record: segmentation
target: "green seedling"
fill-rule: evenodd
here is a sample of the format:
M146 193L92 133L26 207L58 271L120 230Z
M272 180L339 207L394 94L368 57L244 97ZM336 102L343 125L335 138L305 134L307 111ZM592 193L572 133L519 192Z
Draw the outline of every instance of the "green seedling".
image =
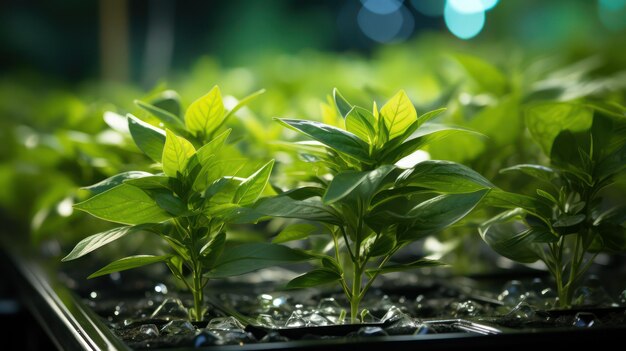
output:
M244 161L231 159L220 153L231 130L223 131L198 149L188 140L167 129L164 131L129 115L128 120L131 136L139 148L160 165L162 172L152 173L137 171L124 172L86 188L93 196L73 207L107 221L123 224L119 227L84 238L62 261L67 261L79 258L103 246L136 232L149 232L160 236L172 250L167 255L141 255L125 257L111 263L89 276L91 278L159 262L166 263L174 277L183 283L193 295L194 305L190 312L190 319L200 322L206 309L203 291L209 279L242 274L282 262L307 260L309 256L305 253L282 246L264 243L244 244L223 251L227 243L226 226L239 217L240 209L253 204L262 195L271 173L274 161L269 161L245 178L236 176ZM210 94L193 103L186 112L187 119L175 123L185 124L203 136L214 134L216 126L221 126L228 114L210 112L224 110L221 99Z
M469 213L494 186L479 174L460 164L444 161L411 162L411 158L420 155L419 150L430 143L461 129L427 122L445 109L431 111L418 117L415 108L405 93L401 90L379 110L375 104L371 110L351 105L335 89L334 100L338 111L345 120L345 129L308 120L278 119L280 123L314 140L294 144L301 149L304 159L325 165L331 174L320 176L307 186L283 192L276 197L263 199L253 208L265 216L295 218L320 223L328 230L330 236L328 249L318 254L320 266L288 282L287 288L306 288L328 283L338 283L350 303L352 324L358 321L360 302L378 276L389 273L441 265L439 261L422 258L406 263L391 263L394 254L409 244L452 225ZM275 243L307 238L313 231L310 226L299 224L298 227L288 227L275 238Z

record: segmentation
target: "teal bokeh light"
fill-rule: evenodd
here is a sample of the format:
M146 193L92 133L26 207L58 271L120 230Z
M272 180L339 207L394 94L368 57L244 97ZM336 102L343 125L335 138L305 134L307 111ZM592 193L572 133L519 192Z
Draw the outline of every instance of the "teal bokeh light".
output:
M464 40L471 39L480 33L485 24L485 14L484 10L475 12L466 12L475 5L470 6L467 2L463 1L465 7L463 11L459 11L449 0L446 4L444 11L444 18L446 25L452 34ZM457 3L461 3L458 0Z

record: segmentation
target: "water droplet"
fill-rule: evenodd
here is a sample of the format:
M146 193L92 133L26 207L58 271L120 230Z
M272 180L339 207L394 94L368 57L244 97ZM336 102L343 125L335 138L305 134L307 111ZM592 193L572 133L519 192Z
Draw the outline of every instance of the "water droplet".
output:
M267 314L261 314L257 316L256 321L258 325L270 328L276 328L277 326L272 316Z
M134 335L132 339L136 341L141 341L155 338L159 336L159 331L156 325L152 324L144 324L139 327L138 332L136 335Z
M317 309L323 314L328 315L335 315L340 314L341 309L342 309L338 302L333 298L331 297L329 298L324 298L319 301Z
M481 310L481 306L475 302L471 300L451 304L454 309L455 307L454 316L457 317L461 317L476 316L479 312Z
M523 301L522 301L516 305L508 314L507 316L512 318L519 319L529 319L534 317L535 315L535 311L527 302Z
M314 312L304 317L307 326L322 326L333 325L334 323L330 320L322 315L316 312Z
M89 297L92 299L96 299L98 296L97 292L93 291L89 294Z
M407 315L404 315L399 319L389 326L384 329L390 335L408 335L413 334L420 325L412 318Z
M362 310L360 317L362 323L375 323L379 322L379 319L372 315L370 311L366 309Z
M191 334L195 333L196 329L189 321L183 320L173 320L168 323L161 328L160 332L164 335L184 335Z
M511 305L517 305L521 300L525 299L527 295L523 285L520 281L516 280L511 280L505 284L502 291L498 296L498 300L503 302L504 304Z
M625 289L619 294L618 299L619 302L622 306L626 306L626 289Z
M166 298L154 311L151 316L151 318L156 319L163 319L167 320L178 319L188 319L188 311L183 305L182 301L177 298Z
M302 327L306 326L306 322L304 319L300 310L296 310L298 311L294 311L286 322L285 327L295 328L298 327Z
M211 319L206 327L206 329L214 331L218 330L229 331L243 331L246 327L234 317L219 317Z
M574 298L573 302L577 305L592 306L609 306L613 303L612 299L603 287L598 284L594 284L593 280L591 285L587 285L581 286L576 289L574 293Z
M424 324L421 324L413 334L414 335L418 335L435 334L437 333L436 330L429 326Z
M402 318L406 316L406 314L399 308L395 306L391 306L388 310L386 314L382 317L380 321L384 323L388 323L393 322Z
M576 327L586 328L587 327L591 327L598 324L598 320L597 318L593 313L589 312L578 312L575 316L572 325Z

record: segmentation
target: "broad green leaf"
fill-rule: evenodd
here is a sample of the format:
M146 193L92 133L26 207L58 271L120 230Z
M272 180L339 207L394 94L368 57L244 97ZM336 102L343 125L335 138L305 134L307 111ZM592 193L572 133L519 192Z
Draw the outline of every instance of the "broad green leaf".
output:
M382 107L380 113L381 114L389 133L389 140L393 139L403 133L411 124L417 120L417 113L412 103L404 91L405 90L401 90Z
M365 178L349 196L353 194L366 203L370 203L371 199L381 190L387 186L393 184L394 179L389 179L388 176L397 168L392 165L384 165L368 172Z
M578 224L584 221L586 217L584 214L579 214L575 215L567 215L559 217L552 225L553 227L557 228L561 228L573 226Z
M233 129L228 129L213 138L209 143L204 145L197 150L196 154L201 165L205 165L215 154L221 150L229 136L232 130Z
M155 201L159 207L166 211L170 214L177 217L188 213L188 209L185 203L178 197L170 191L163 189L159 189L155 190L149 190L148 192Z
M80 241L72 250L69 254L62 259L62 261L70 261L81 257L99 248L125 236L133 231L137 229L137 227L131 226L124 226L111 229L107 231L92 235Z
M348 132L332 126L313 121L288 119L276 119L282 124L290 128L300 132L328 146L337 151L353 157L360 161L371 162L369 155L369 145L355 135Z
M536 189L536 194L548 200L553 204L557 204L558 202L551 194L545 191L540 189Z
M253 208L261 214L267 216L289 218L296 218L339 225L343 223L341 215L331 207L324 204L318 199L314 197L303 200L295 200L286 195L281 195L273 197L261 199Z
M431 143L439 140L458 132L470 133L480 135L474 131L464 128L430 123L426 123L418 128L418 129L401 144L391 148L385 147L380 158L386 163L393 164L404 157L409 155Z
M221 177L230 176L238 173L240 169L244 166L245 159L226 159L213 161L209 159L205 159L205 164L197 174L193 184L193 189L196 191L201 192L215 181L221 178ZM236 190L234 187L232 190L233 192L232 196Z
M169 181L169 177L162 175L151 175L143 177L134 179L129 179L124 181L124 184L128 184L139 188L144 190L161 189L170 189Z
M417 122L418 120L418 125L420 126L434 118L438 116L447 110L447 108L438 108L440 109L433 110L425 113L419 116Z
M541 249L538 245L545 242L549 242L558 240L558 238L547 230L538 228L536 229L528 228L520 232L519 228L524 214L522 209L518 208L513 210L504 212L484 223L479 228L479 232L484 241L493 249L503 256L522 263L531 263L537 261L540 257L538 253Z
M444 266L448 264L440 261L422 258L415 261L409 263L399 264L389 264L379 269L370 269L366 271L366 274L371 277L376 274L384 274L394 272L400 272L422 268L431 267Z
M224 107L219 87L214 86L208 93L195 101L190 105L185 114L185 123L188 129L196 136L208 136L219 127L224 117Z
M293 279L287 284L286 288L291 289L295 289L308 288L321 285L335 282L341 280L341 275L334 270L326 268L318 268L297 277Z
M215 263L211 270L206 275L210 277L227 277L251 272L260 269L282 264L293 263L305 261L313 258L312 256L300 250L296 250L285 246L267 243L247 243L226 249Z
M162 155L166 137L164 131L138 119L129 114L127 115L128 121L128 128L133 139L138 148L154 161L157 162L161 162Z
M141 108L148 112L161 121L166 128L176 131L177 133L186 134L187 132L183 123L178 117L174 115L167 111L155 106L135 99L135 104Z
M166 90L161 92L158 96L151 100L151 104L157 107L170 113L175 116L181 118L182 116L181 111L182 113L181 100L179 94L173 90Z
M167 261L173 256L171 255L160 256L146 255L137 255L123 258L119 260L113 262L97 271L89 276L88 279L94 278L112 273L131 269L136 268L155 263Z
M226 241L226 235L224 232L220 232L213 237L201 250L200 252L202 256L202 262L205 269L212 267L219 258L223 251Z
M464 68L472 79L483 89L494 94L501 95L505 93L507 88L507 80L504 74L497 68L486 61L474 56L459 54L455 54L454 57Z
M303 239L307 237L317 230L317 227L313 225L304 223L299 223L290 225L281 231L271 242L277 244L297 240Z
M152 174L146 172L138 171L130 171L115 175L93 185L86 187L80 189L89 190L93 195L98 194L117 186L128 180L141 178L145 177L152 176Z
M378 124L375 118L369 111L357 106L355 106L350 110L345 118L346 130L351 133L352 133L370 145L374 145L377 134L375 127Z
M222 122L222 124L231 116L235 113L240 109L255 99L267 91L264 89L260 89L260 90L256 91L240 100L239 101L225 116Z
M235 193L234 202L243 206L250 205L256 201L262 193L266 186L270 177L274 163L273 159L243 181Z
M470 213L490 190L482 190L473 193L451 194L441 195L421 203L410 210L405 217L410 219L411 223L409 227L410 229L399 237L399 242L412 241L416 238L420 238L439 231L455 223Z
M543 218L550 218L552 214L552 210L550 206L547 205L535 198L519 194L508 192L495 188L483 199L483 205L507 209L522 208L536 216Z
M168 130L165 131L167 135L162 157L163 169L164 173L169 177L176 178L178 173L183 173L189 160L195 154L195 149L190 142Z
M376 235L372 235L365 240L362 245L362 250L361 255L366 254L370 257L377 257L385 255L390 252L396 245L396 241L395 234L390 231L386 231L382 233L377 238Z
M500 170L500 173L505 173L515 171L519 171L532 177L536 179L550 183L557 175L556 171L552 168L540 165L528 164L520 164Z
M122 184L97 195L96 195L85 201L74 205L75 208L86 212L96 217L106 220L119 223L133 225L147 223L158 223L169 219L172 217L157 205L156 201L142 190L131 185L126 184Z
M364 172L347 171L339 173L335 176L329 185L322 199L325 204L331 204L345 197L367 178L369 172Z
M338 110L342 117L346 118L348 114L352 108L352 106L340 93L337 89L338 88L334 88L333 91L333 98L336 106Z
M487 188L492 188L495 186L481 175L468 167L454 162L434 160L427 160L419 163L412 168L406 170L403 174L398 177L397 184L402 184L402 186L415 186L427 188L446 193L456 193L473 192Z
M592 123L593 109L580 104L557 102L547 102L528 107L525 111L525 118L527 127L533 137L542 148L546 155L551 155L552 146L555 139L560 132L564 130L569 130L573 132L585 130L591 127Z

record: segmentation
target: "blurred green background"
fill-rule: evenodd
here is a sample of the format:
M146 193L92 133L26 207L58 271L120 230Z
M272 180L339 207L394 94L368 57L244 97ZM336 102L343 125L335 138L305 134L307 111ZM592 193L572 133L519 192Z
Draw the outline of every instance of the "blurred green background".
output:
M356 104L383 103L397 91L404 88L420 113L440 107L449 107L441 121L477 129L489 138L458 136L435 144L427 150L433 158L449 159L469 165L508 191L529 185L522 180L501 178L497 170L520 162L547 162L523 125L525 112L536 104L596 101L626 103L626 0L358 0L178 1L168 0L32 1L4 0L0 5L0 183L0 216L7 224L2 230L13 237L35 240L66 239L65 245L96 231L106 224L72 211L72 204L84 197L77 189L121 171L150 167L144 156L134 147L116 118L130 112L141 117L146 115L132 103L135 98L150 101L168 89L177 90L185 107L216 84L221 87L226 100L243 97L263 87L268 91L236 115L232 123L242 154L252 159L278 158L274 179L279 186L295 186L301 165L294 155L272 142L295 138L270 119L277 116L323 120L335 107L325 103L334 86ZM442 234L442 241L451 240L460 251L478 251L466 245L482 245L478 239L461 244L459 231ZM623 192L612 194L618 200Z

